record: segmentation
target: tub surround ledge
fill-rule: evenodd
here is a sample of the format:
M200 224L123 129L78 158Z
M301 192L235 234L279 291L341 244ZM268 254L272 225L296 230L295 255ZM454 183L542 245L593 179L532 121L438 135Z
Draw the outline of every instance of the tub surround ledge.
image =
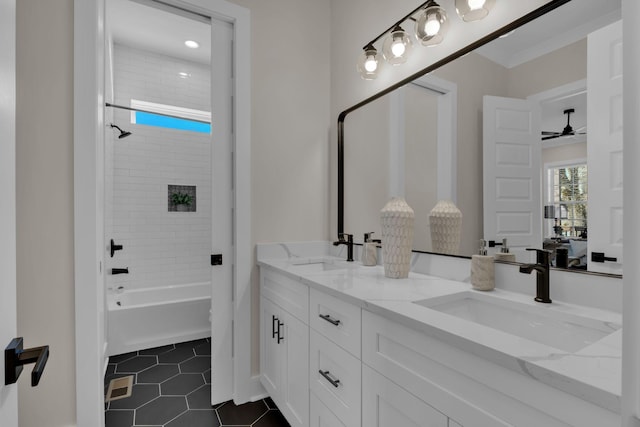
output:
M465 291L486 294L472 289L469 283L411 271L409 278L401 280L386 278L382 266L366 267L359 262L346 263L329 242L307 243L258 244L258 264L263 268L270 269L333 296L440 340L454 347L526 376L615 413L620 413L622 328L575 352L564 351L420 306L413 302ZM622 324L621 315L617 312L567 303L554 298L553 304L545 305L545 309L592 319L604 328ZM541 305L533 301L534 288L522 287L530 293L520 293L497 288L489 294L498 298L536 307Z

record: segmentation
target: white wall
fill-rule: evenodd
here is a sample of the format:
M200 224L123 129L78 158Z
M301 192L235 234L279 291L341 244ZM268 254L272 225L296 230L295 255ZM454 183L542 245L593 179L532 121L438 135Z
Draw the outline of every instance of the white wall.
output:
M106 151L114 154L112 160L106 159L106 172L107 194L113 189L111 198L107 195L107 207L105 215L107 243L112 238L124 247L112 258L106 254L107 286L132 289L211 281L209 258L211 243L211 142L209 134L141 125L131 124L131 113L124 110L113 110L114 123L133 134L125 139L112 138L118 131L107 128ZM201 110L210 112L210 74L208 66L116 44L114 48L114 72L115 104L129 106L132 99ZM196 186L196 212L168 212L167 185L185 185ZM129 274L111 275L109 269L129 267ZM185 79L178 76L181 71L188 72L191 78Z

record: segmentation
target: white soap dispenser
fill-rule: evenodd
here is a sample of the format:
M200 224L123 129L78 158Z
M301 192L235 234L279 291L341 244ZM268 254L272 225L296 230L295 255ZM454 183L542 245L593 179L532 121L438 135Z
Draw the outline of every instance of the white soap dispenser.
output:
M507 243L507 238L503 238L500 252L495 253L494 256L495 260L514 262L516 261L516 257L515 254L509 252L509 249Z
M377 265L377 243L371 240L371 236L373 232L364 233L364 242L362 252L361 261L363 266L373 266Z
M494 273L494 258L487 255L486 244L485 240L481 239L480 242L478 254L472 255L471 266L471 283L474 290L487 291L493 290L495 286Z

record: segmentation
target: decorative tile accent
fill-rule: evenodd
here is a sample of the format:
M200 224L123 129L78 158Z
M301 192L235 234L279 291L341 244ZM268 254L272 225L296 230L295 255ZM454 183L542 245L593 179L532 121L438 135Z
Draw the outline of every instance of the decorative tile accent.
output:
M168 191L167 195L168 201L168 212L196 212L196 186L180 185L168 185ZM174 194L185 194L191 197L191 201L189 205L180 206L173 203L172 198Z
M202 339L110 357L105 378L105 387L111 379L132 374L120 373L126 370L139 370L134 375L134 383L131 397L105 403L105 415L106 427L290 427L271 399L269 398L237 406L231 400L212 407L210 402L211 380L210 352L211 344L210 339Z

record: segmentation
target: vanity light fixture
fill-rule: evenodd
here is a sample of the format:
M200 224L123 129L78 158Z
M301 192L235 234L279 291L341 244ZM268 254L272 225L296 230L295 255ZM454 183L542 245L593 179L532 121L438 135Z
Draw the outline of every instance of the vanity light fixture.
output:
M360 56L357 64L358 70L362 78L366 80L374 80L377 76L382 62L380 60L380 55L372 44L369 44L363 49L364 51Z
M191 40L187 40L183 43L188 47L194 49L198 48L199 47L199 43L195 41Z
M394 28L384 41L382 49L384 58L392 65L398 65L406 62L407 58L412 46L411 40L407 34L400 25L396 25Z
M495 4L495 0L455 0L455 4L457 13L465 22L468 22L480 20L486 17Z
M445 10L434 1L429 0L416 21L415 30L417 39L425 46L434 46L442 42L449 26L447 15Z
M375 38L366 44L358 60L357 68L363 79L371 80L376 78L382 64L381 55L389 64L398 65L406 62L412 46L412 37L400 26L410 21L415 21L415 38L424 46L430 47L440 44L444 39L449 27L449 21L446 10L434 0L427 0L392 25ZM455 0L456 12L466 22L478 20L484 18L494 6L496 0ZM382 55L379 54L375 47L375 43L386 35L382 48Z

